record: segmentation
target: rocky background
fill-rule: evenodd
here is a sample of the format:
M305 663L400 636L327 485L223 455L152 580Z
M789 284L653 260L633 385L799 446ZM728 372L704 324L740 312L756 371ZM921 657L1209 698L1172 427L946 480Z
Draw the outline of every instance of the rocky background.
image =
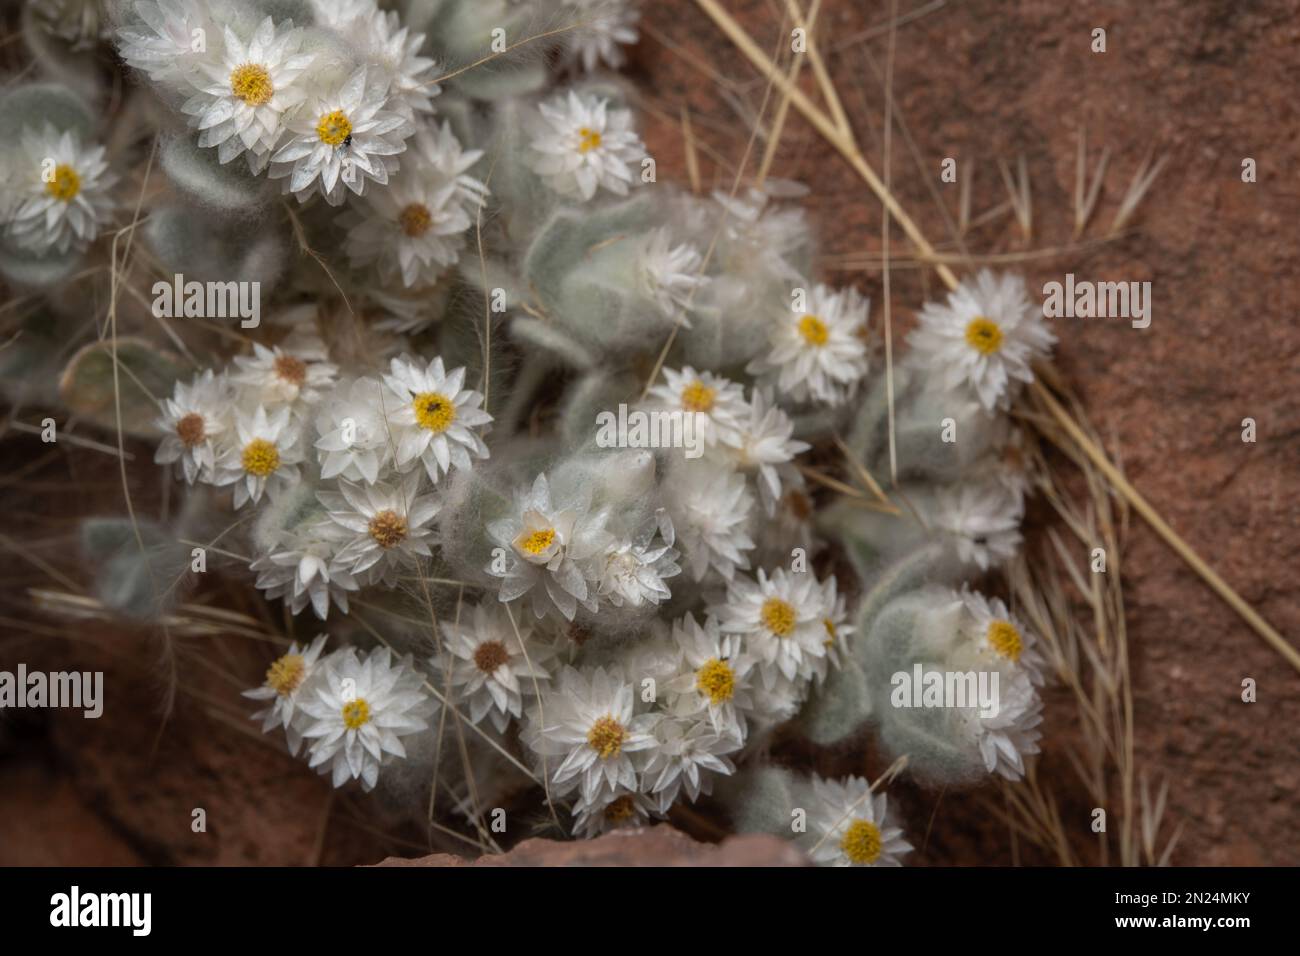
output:
M975 254L1033 252L1022 264L1032 290L1069 272L1094 281L1151 281L1153 324L1141 331L1122 320L1059 320L1058 365L1129 477L1177 530L1285 636L1300 635L1294 578L1300 563L1300 323L1300 247L1296 83L1300 69L1300 4L1291 0L1148 0L1142 3L1047 0L900 0L893 83L896 110L915 142L919 168L902 133L894 133L891 177L901 202L941 247L950 234L933 192L956 218L959 187L938 181L943 158L958 158L977 216L1007 199L997 162L1024 158L1033 189L1033 235L1027 242L1010 216L1001 215L967 234ZM190 666L169 720L162 721L159 642L128 627L92 622L74 628L33 611L25 589L52 583L36 565L75 548L75 522L92 503L76 489L113 489L116 464L9 432L0 447L5 542L26 541L40 528L41 545L0 551L0 667L107 669L106 716L95 722L57 712L6 714L0 722L0 864L354 864L454 850L389 817L381 799L331 793L325 782L236 719L235 677L256 684L268 649L223 641L212 667ZM1300 675L1267 646L1143 525L1133 525L1125 561L1138 761L1170 785L1168 820L1183 827L1177 865L1299 863ZM643 94L649 142L662 178L686 179L681 112L688 108L704 187L729 187L766 85L689 0L647 2L642 39L628 74ZM880 253L880 206L850 170L792 110L772 174L807 182L828 265ZM865 153L880 166L889 2L824 0L818 35ZM1009 834L973 797L897 787L919 865L1012 862ZM705 851L661 833L608 839L592 850L528 843L517 851L521 862L792 862L776 842L750 841ZM1090 174L1103 148L1111 154L1098 209L1079 240L1072 235L1077 139L1086 128ZM1128 184L1146 156L1168 157L1127 236L1102 243ZM781 0L723 0L764 49L776 49L784 10ZM904 263L893 273L894 315L900 331L923 296L941 291L933 277ZM815 758L819 768L875 774L885 761L864 747ZM137 449L131 488L143 501L159 492L148 449ZM837 268L826 278L859 284L880 306L879 270ZM1085 833L1089 800L1066 784L1065 820ZM1069 765L1049 753L1042 771L1069 777ZM1259 684L1256 704L1239 700L1246 676ZM1242 443L1242 419L1257 422L1258 442ZM207 833L191 832L192 810L206 810ZM1242 160L1255 159L1258 182L1242 183ZM1089 49L1097 26L1108 33L1105 54ZM1058 712L1048 739L1072 733Z

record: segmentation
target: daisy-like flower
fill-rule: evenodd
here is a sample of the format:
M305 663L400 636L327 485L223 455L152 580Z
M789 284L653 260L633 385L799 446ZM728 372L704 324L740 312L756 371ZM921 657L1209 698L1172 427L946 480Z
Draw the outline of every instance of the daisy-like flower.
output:
M427 37L422 33L412 34L395 11L378 11L366 18L368 59L380 68L390 87L390 107L413 121L417 113L424 114L433 112L432 97L440 93L440 86L433 81L438 69L434 59L419 55Z
M590 200L601 186L619 196L626 195L633 176L631 165L639 162L645 155L644 145L631 127L632 115L630 110L608 107L608 101L593 95L581 95L571 89L568 94L538 105L544 126L531 143L533 170L560 194Z
M506 610L500 606L480 604L474 607L467 623L442 623L444 653L450 657L450 681L462 701L468 703L470 721L477 724L488 716L498 732L505 732L511 718L521 718L524 697L532 697L551 678L546 667L555 655L554 644L532 639L532 629L525 621L512 624Z
M315 445L321 468L321 479L341 477L350 481L372 483L378 480L379 472L391 459L391 446L387 425L381 410L383 385L375 378L362 377L336 389L322 405L315 422L318 436Z
M348 190L361 196L369 179L385 186L398 167L397 155L406 149L405 141L413 131L410 120L388 108L387 82L377 82L364 66L355 71L337 91L317 96L299 111L289 124L290 140L271 156L271 178L288 178L286 189L303 202L317 189L331 205L341 205Z
M834 291L819 283L809 292L806 312L789 312L774 327L770 336L768 353L750 363L746 371L774 382L780 391L801 402L809 399L831 405L841 404L853 395L867 371L868 355L865 337L870 302L851 288Z
M174 83L193 76L207 49L195 50L197 36L208 37L217 37L207 0L138 0L132 7L139 20L123 26L118 33L119 53L127 64L145 73L156 82Z
M241 410L235 412L235 436L238 444L227 448L225 454L217 460L213 484L220 486L234 484L234 504L237 510L250 501L257 504L265 491L274 496L289 485L299 480L298 464L302 461L297 426L291 422L289 407L282 407L269 415L263 406L259 405L251 415Z
M718 774L726 776L735 772L735 766L727 756L740 748L741 742L733 737L717 733L708 722L670 716L666 716L655 724L656 743L644 768L644 779L652 796L658 800L658 809L665 813L683 791L691 803L712 790L712 776Z
M539 755L552 759L547 762L552 784L566 792L576 785L584 804L594 803L604 793L617 793L619 789L637 790L639 754L655 745L654 725L658 718L650 714L635 715L633 686L619 670L609 671L600 666L587 674L569 667L562 671L555 685L543 694L540 707L529 708L529 726L524 733L528 744Z
M822 585L822 594L824 616L822 622L824 630L823 642L827 653L827 662L830 666L838 668L841 664L842 657L847 651L848 640L856 631L856 626L848 622L847 599L838 593L838 581L832 574ZM825 676L825 671L816 675L818 680Z
M892 822L885 793L871 794L867 780L853 776L840 780L824 780L814 776L812 786L815 803L808 815L808 831L804 841L808 845L812 859L822 865L845 866L901 866L900 858L914 848L904 839L902 829Z
M618 829L635 829L644 825L658 812L655 802L644 794L632 789L618 789L601 795L591 802L583 803L575 814L574 835L590 840L602 833Z
M353 266L376 265L384 282L400 280L407 288L421 283L432 284L448 266L458 262L467 231L476 223L471 211L483 203L488 189L479 181L465 173L483 155L480 150L463 151L448 123L421 130L413 139L402 169L385 190L372 190L366 194L363 210L349 210L339 219L348 229L345 247Z
M216 62L199 63L199 91L180 107L200 132L198 143L201 148L217 147L219 162L223 164L246 152L250 169L260 174L283 132L286 114L298 107L305 97L303 75L315 58L310 54L300 52L303 33L287 22L277 27L270 17L264 18L246 43L227 25L224 30L224 48Z
M703 425L702 432L706 446L715 446L721 435L734 433L749 410L744 399L743 386L709 372L698 372L689 365L679 370L664 368L663 373L665 383L653 387L649 394L666 409L696 414L697 427Z
M1039 639L1010 614L1005 604L998 598L987 598L978 592L963 588L960 597L969 618L969 629L981 652L1002 661L1008 661L1026 671L1034 685L1043 684L1047 663L1037 645Z
M17 158L9 174L14 178L8 185L14 203L7 231L18 246L42 255L52 250L65 253L70 249L82 251L92 243L113 212L114 204L108 192L117 180L108 170L104 147L96 145L84 146L72 131L57 132L48 122L42 129L27 128L22 131Z
M800 279L799 271L790 261L789 256L807 240L807 226L802 209L796 206L779 206L770 204L776 193L774 182L769 181L766 189L749 188L743 195L732 196L720 191L713 192L713 198L723 210L724 219L719 246L719 259L725 273L748 275L776 276L792 280ZM791 188L781 191L795 193Z
M571 57L582 65L583 69L590 73L602 62L612 69L621 68L626 58L621 47L637 43L638 37L635 25L639 17L639 10L625 0L563 0L567 6L574 7L584 26L571 35L569 49Z
M757 471L759 488L767 511L770 515L781 496L781 474L778 468L792 461L794 457L811 447L808 443L791 438L794 426L789 416L773 402L771 390L754 387L746 415L734 430L719 434L721 442L740 469Z
M340 787L349 779L360 779L364 790L369 791L376 785L380 767L390 757L404 758L406 754L400 738L428 729L428 719L435 706L423 689L423 679L408 657L393 664L388 648L375 649L362 661L351 647L323 660L323 681L313 681L314 693L297 705L313 721L301 731L309 743L310 766L332 774L333 786Z
M338 370L336 366L323 360L324 356L311 348L288 348L277 345L269 348L258 343L253 343L254 356L237 356L233 359L237 370L231 374L231 379L234 384L252 389L257 401L269 408L298 401L313 406L322 399L322 391L334 383Z
M700 582L711 567L727 582L733 580L737 568L748 569L750 565L747 553L756 546L748 531L755 503L744 476L728 467L720 469L707 462L684 462L673 470L664 484L665 500L693 579Z
M701 626L690 612L673 623L672 638L681 654L680 673L668 682L665 689L674 695L670 711L683 716L705 714L714 733L743 741L746 735L747 717L756 708L749 684L754 660L741 650L741 637L722 634L715 617L709 616Z
M606 597L614 607L656 605L672 596L664 580L680 573L681 568L676 562L679 553L672 547L675 532L665 512L660 512L629 538L612 544L600 559L599 595ZM655 537L663 533L658 547L654 545Z
M390 360L390 373L382 377L391 394L385 410L396 446L396 466L403 469L417 460L422 462L431 480L436 484L441 474L449 471L452 465L466 471L472 469L471 456L486 460L490 452L475 428L491 423L492 417L482 410L483 394L464 388L465 367L446 372L441 356L435 357L426 367L412 358L404 356Z
M301 649L297 643L292 643L287 653L276 659L267 670L264 684L260 687L242 692L242 696L255 700L271 702L269 706L253 715L253 719L262 719L264 733L279 725L285 730L291 754L297 755L302 743L302 734L294 720L297 702L311 692L308 683L316 672L317 663L329 635L321 633L306 647Z
M319 620L326 620L331 603L344 613L348 613L348 593L358 590L359 584L347 570L331 567L331 562L339 546L336 535L323 525L317 525L302 534L293 535L250 564L250 570L257 574L255 586L264 592L268 600L282 599L288 606L292 614L299 614L309 603Z
M825 613L823 592L815 576L809 572L789 573L778 567L770 577L760 568L757 583L742 574L729 584L726 602L717 609L722 632L741 635L743 648L760 662L764 684L771 687L776 673L790 680L808 680L825 667L826 645Z
M997 479L941 489L936 499L932 523L936 529L950 536L961 561L977 565L983 571L1015 556L1022 538L1019 527L1023 514L1023 498L1012 488Z
M1001 670L997 713L992 716L984 716L977 707L965 708L959 713L968 733L974 738L987 771L1013 781L1021 779L1025 773L1024 757L1039 752L1038 744L1043 706L1028 669Z
M196 479L211 480L214 473L218 441L228 427L231 393L225 374L215 375L211 368L200 373L187 385L179 381L174 384L173 396L162 402L162 415L155 424L165 434L155 455L155 464L169 464L180 461L186 482L192 485Z
M511 516L488 524L487 533L505 552L505 568L494 558L487 572L503 579L498 599L507 603L531 592L534 615L541 619L552 603L567 620L573 620L579 603L594 613L597 608L592 563L607 550L613 538L605 528L607 517L604 511L591 515L589 501L581 497L562 503L553 503L549 484L544 473L538 475L531 487L517 491Z
M698 290L709 282L708 277L701 274L703 257L694 246L686 243L673 245L668 229L661 227L652 231L645 239L639 259L640 280L645 294L653 301L664 316L670 318L678 316L683 327L691 328L685 314Z
M343 570L368 582L378 580L391 581L398 569L415 565L420 557L431 557L429 545L433 532L428 525L441 507L435 496L417 494L423 477L419 471L412 471L393 484L382 482L362 486L340 479L338 493L323 492L318 496L327 509L331 520L350 535L350 540L338 550L331 567Z
M1049 353L1056 338L1043 320L1041 310L1031 303L1022 278L1011 274L996 275L984 269L950 293L945 304L927 303L919 315L919 324L909 338L913 362L934 372L947 388L970 388L987 410L1007 408L1021 384L1033 381L1032 363Z

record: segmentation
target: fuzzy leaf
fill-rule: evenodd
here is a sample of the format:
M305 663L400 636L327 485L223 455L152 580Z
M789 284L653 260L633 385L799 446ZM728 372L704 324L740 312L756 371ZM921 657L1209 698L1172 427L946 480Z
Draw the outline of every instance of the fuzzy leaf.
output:
M118 380L121 398L121 422L124 433L137 436L154 436L153 424L159 413L158 401L171 395L173 383L187 372L177 357L160 350L144 339L120 338L117 343L117 359L120 365ZM85 420L115 432L117 425L113 378L112 342L94 342L84 347L75 354L64 369L59 385L60 394L72 412Z

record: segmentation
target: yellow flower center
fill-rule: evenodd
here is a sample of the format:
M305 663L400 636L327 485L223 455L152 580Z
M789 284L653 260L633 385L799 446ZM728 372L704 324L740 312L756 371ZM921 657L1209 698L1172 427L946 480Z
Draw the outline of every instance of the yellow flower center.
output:
M763 625L777 637L787 637L793 632L796 620L795 610L789 603L779 598L773 597L766 600L762 607L760 614L760 619Z
M587 736L587 741L589 745L598 755L603 760L618 756L626 736L626 731L622 725L611 716L606 715L596 720L592 725Z
M602 142L602 137L600 132L583 126L578 132L579 137L578 152L581 154L585 154L599 147Z
M286 654L272 663L266 673L266 683L280 695L290 695L300 685L305 674L305 662L301 655L294 654Z
M206 427L204 417L197 413L188 413L178 420L175 429L177 436L186 447L193 447L203 442L206 438Z
M828 618L824 618L823 623L827 636L823 643L825 647L829 648L834 645L837 635L837 629L832 619Z
M708 696L712 704L719 705L732 699L734 692L735 677L732 669L722 660L713 657L698 669L696 685L698 690Z
M46 183L45 187L47 194L60 201L67 203L76 197L80 191L81 185L80 177L73 167L67 164L58 164L53 171L53 178Z
M275 472L280 464L280 455L275 445L266 439L255 438L244 447L242 454L242 466L246 472L257 477L265 478Z
M716 390L703 384L702 381L697 380L683 388L681 396L681 404L684 410L693 412L706 413L711 412L715 404Z
M265 67L257 64L245 63L235 68L230 75L230 83L232 94L249 105L254 107L263 105L271 99L274 89L269 73Z
M625 822L633 817L635 810L635 803L632 794L624 794L613 801L606 807L603 813L606 821L615 824Z
M873 823L863 819L854 819L846 830L840 844L841 849L850 862L860 865L874 863L879 857L882 849L880 829Z
M456 419L456 409L453 401L444 395L432 391L416 395L412 403L418 425L436 434L445 431Z
M500 641L490 640L479 645L474 654L474 663L479 670L487 674L492 674L500 667L508 662L509 654L505 646Z
M516 543L519 549L533 555L538 555L547 550L554 541L556 534L555 529L547 528L533 531L525 536L521 536Z
M968 324L965 334L965 338L968 344L983 355L989 355L998 351L1001 347L1003 336L1001 329L994 321L982 316L978 316Z
M326 144L332 146L338 146L350 137L352 132L352 126L346 114L339 110L335 110L320 117L316 127L319 139Z
M399 216L399 223L406 236L413 238L417 238L423 235L430 227L432 223L432 216L429 209L425 205L418 203L411 203L404 207Z
M371 718L371 710L367 701L361 697L344 703L341 712L342 718L346 727L353 730L361 729Z
M824 346L829 338L829 330L826 324L815 315L804 315L798 323L798 331L807 344L819 347Z
M391 510L384 510L375 514L370 520L368 525L369 535L385 550L396 546L406 539L408 532L408 524L406 519Z
M987 639L991 647L1004 657L1017 662L1023 649L1022 637L1016 627L1008 621L1002 620L994 620L988 625L987 634Z

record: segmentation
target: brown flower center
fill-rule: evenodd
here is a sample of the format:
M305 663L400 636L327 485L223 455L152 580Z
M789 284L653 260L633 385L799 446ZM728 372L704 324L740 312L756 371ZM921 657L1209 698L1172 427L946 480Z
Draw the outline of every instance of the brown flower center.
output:
M406 519L391 510L384 510L375 514L369 522L368 529L371 536L382 548L388 549L396 546L406 539L408 532L408 525Z
M500 641L493 640L484 642L478 646L474 654L474 661L477 668L486 674L492 674L509 660L508 651Z
M280 355L274 361L274 371L277 377L287 383L300 387L305 381L307 370L306 363L300 359L289 355Z
M178 420L175 429L177 436L186 447L193 447L203 442L206 438L205 420L202 415L195 413L188 413Z
M432 217L430 211L425 205L418 203L413 203L404 207L399 216L399 222L405 235L412 238L417 238L423 235L430 227L432 223Z

